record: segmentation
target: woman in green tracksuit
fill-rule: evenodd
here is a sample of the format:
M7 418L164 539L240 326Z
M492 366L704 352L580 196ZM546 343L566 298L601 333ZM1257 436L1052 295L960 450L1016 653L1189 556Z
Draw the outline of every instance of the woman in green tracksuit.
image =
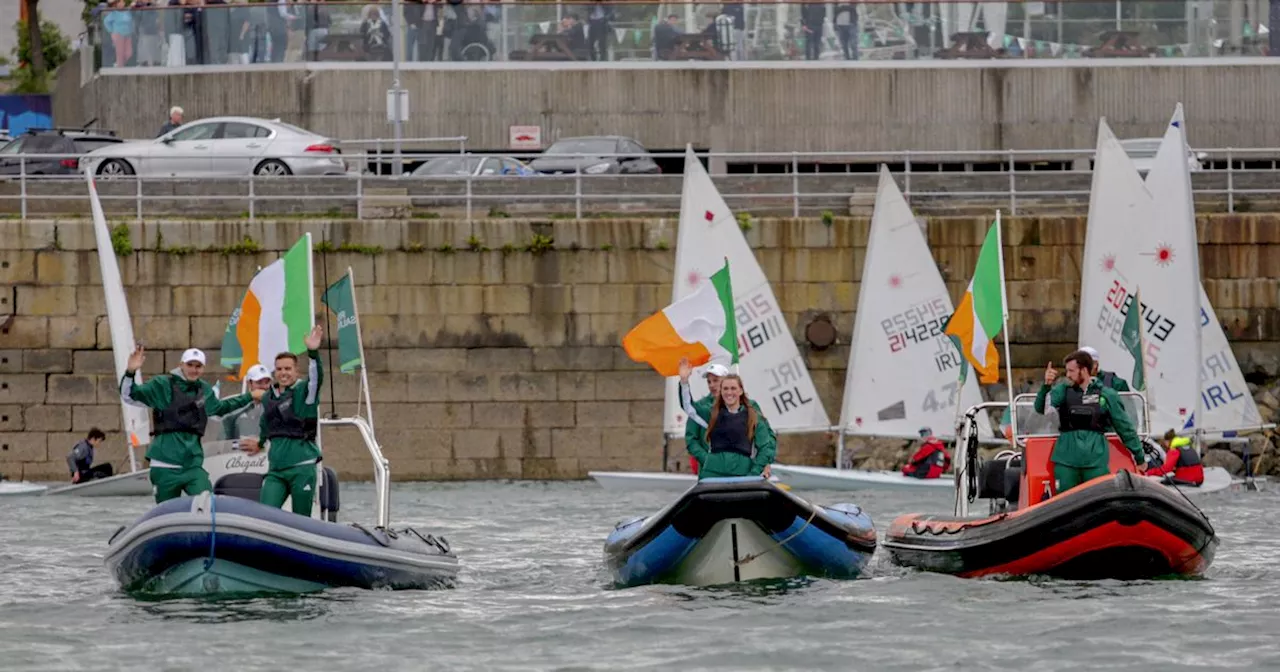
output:
M736 477L758 475L768 478L770 465L776 457L776 436L764 416L753 406L744 391L740 377L730 374L721 378L720 393L706 413L699 411L698 416L707 426L702 432L686 432L686 449L699 462L698 478Z
M192 495L213 490L208 474L203 467L204 451L201 443L210 416L220 416L237 410L262 397L260 390L220 400L208 383L200 379L205 363L205 353L195 348L183 352L183 365L169 374L159 375L140 385L135 384L134 376L145 361L144 349L139 345L128 359L125 374L120 382L120 393L124 403L152 408L152 441L145 456L150 462L149 478L155 489L155 501L159 503L187 494Z
M291 498L293 513L310 517L316 492L316 465L322 456L316 443L319 397L323 376L318 349L323 333L317 324L304 340L309 358L308 377L299 379L297 375L297 357L291 353L280 353L275 360L276 385L268 390L264 399L258 444L268 446L268 471L260 491L260 502L275 507L282 506L286 498Z
M1107 431L1114 430L1131 453L1140 471L1145 468L1145 458L1139 438L1117 392L1091 376L1093 361L1087 352L1077 351L1066 358L1066 381L1054 385L1057 375L1050 362L1046 369L1045 381L1037 395L1034 408L1037 413L1045 413L1046 401L1059 411L1060 434L1055 443L1050 459L1054 465L1054 475L1057 485L1055 492L1061 493L1095 478L1109 474L1110 449L1106 436Z

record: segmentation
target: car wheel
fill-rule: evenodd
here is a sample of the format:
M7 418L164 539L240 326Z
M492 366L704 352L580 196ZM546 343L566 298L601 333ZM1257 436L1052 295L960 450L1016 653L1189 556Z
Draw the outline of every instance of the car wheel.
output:
M264 177L275 177L292 175L292 172L288 165L279 160L271 159L262 162L254 169L254 175Z
M132 176L135 172L132 167L127 161L116 159L109 159L101 164L97 170L97 175L106 178Z

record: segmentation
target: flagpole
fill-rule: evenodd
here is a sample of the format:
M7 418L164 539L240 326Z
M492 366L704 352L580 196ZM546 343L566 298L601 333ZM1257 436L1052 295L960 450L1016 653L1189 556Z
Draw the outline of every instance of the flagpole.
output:
M1001 222L1001 211L997 209L995 222L999 263L1002 318L1002 328L1004 347L1004 354L1009 404L1014 406L1014 387L1013 383L1009 342L1008 311L1008 303L1006 289ZM1018 428L1016 406L1010 412L1015 445Z
M329 344L326 349L328 362L330 395L331 407L331 417L337 418L334 374L336 370L333 365L333 339L334 335L330 328L330 311L326 309L324 321L325 331L330 337L328 338ZM322 272L324 284L327 292L330 285L327 278L327 250L321 252L322 258ZM314 319L314 309L313 311L313 321Z
M367 375L367 362L364 351L354 285L354 278L352 270L349 266L346 272L350 282L353 317L356 321L356 330L358 350L360 355L361 381L362 395L371 432L376 438L376 431L374 431L374 423L370 393Z
M1142 391L1144 422L1149 435L1153 429L1149 426L1150 420L1149 401L1147 393L1148 384L1146 380L1147 374L1145 360L1145 339L1142 326L1141 315L1140 286L1135 286L1134 302L1130 309L1133 310L1138 310L1139 319L1138 324L1139 351L1138 356L1140 360L1134 364L1141 367L1142 377Z

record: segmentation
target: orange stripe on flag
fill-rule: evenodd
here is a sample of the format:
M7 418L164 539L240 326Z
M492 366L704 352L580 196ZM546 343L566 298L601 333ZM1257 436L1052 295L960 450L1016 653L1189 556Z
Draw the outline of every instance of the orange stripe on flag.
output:
M948 325L945 333L959 338L963 356L968 360L978 374L980 382L984 384L993 384L999 381L999 357L995 342L989 339L986 346L985 361L974 361L972 355L975 337L975 317L972 293L965 292Z
M251 292L246 292L241 309L241 315L236 328L237 339L241 345L242 355L239 377L243 379L247 374L250 367L259 363L259 338L262 307L256 296Z
M676 376L679 372L679 363L682 358L688 358L692 366L697 366L707 363L711 358L711 354L702 343L687 343L679 336L664 312L659 312L643 321L630 331L623 339L623 346L628 355L633 361L647 363L663 376Z

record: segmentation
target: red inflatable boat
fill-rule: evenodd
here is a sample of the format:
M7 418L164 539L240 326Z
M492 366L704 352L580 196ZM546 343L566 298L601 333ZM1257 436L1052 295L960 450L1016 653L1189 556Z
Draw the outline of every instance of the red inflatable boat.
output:
M1115 435L1108 435L1111 446L1111 474L1050 497L1052 466L1049 459L1056 438L1052 436L1026 437L1024 451L978 465L977 459L967 459L969 473L976 473L977 496L993 501L992 509L1000 512L984 518L908 514L894 519L882 545L898 565L967 577L1044 575L1078 579L1137 579L1170 576L1195 576L1204 572L1212 560L1219 541L1209 520L1181 492L1139 476L1131 456ZM966 457L976 455L976 431L970 439Z

